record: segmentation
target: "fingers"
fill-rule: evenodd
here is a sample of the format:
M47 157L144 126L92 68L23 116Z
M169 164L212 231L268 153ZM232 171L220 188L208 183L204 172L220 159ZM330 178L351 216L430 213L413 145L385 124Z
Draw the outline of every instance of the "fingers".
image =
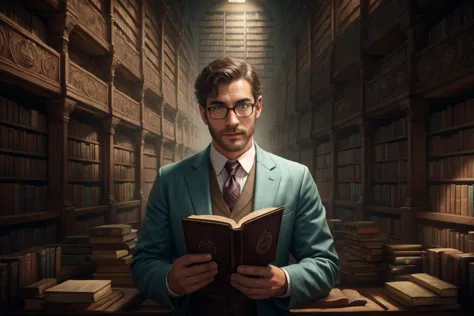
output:
M247 277L247 276L237 274L233 274L231 277L231 282L242 285L243 286L249 288L262 289L271 287L270 279L262 278Z
M272 276L273 274L271 267L271 266L268 265L263 267L255 266L248 266L242 265L238 267L237 272L241 274L249 275L259 277L267 278Z
M190 286L196 284L198 284L204 281L212 281L214 277L217 273L217 269L213 269L213 270L195 275L191 276L186 279L187 284Z
M189 267L185 267L181 269L181 275L184 277L188 277L215 270L217 269L217 265L216 262L207 262L205 263L197 264Z
M209 254L188 254L177 259L174 263L176 267L185 267L194 264L199 263L203 263L211 260L212 256Z
M271 297L271 291L267 290L268 289L256 288L250 288L236 282L232 281L231 283L234 288L235 288L251 299L263 299Z

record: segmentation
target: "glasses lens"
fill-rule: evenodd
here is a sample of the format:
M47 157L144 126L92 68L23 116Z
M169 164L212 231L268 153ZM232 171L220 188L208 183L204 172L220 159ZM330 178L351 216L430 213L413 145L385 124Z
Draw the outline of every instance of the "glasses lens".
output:
M221 119L225 117L227 112L227 108L223 106L215 106L217 107L213 107L209 110L211 115L214 119Z
M239 104L235 109L236 113L240 116L248 116L252 114L253 108L251 104L250 104L244 103L246 104Z

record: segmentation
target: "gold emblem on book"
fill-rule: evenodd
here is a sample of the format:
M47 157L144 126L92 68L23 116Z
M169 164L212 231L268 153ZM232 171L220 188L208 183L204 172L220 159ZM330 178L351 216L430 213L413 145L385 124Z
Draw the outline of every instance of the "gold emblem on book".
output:
M258 254L262 255L266 253L270 248L272 243L272 234L265 230L259 238L257 244L256 249Z
M208 253L212 255L215 255L217 250L214 244L211 240L206 239L199 241L199 250L203 253Z

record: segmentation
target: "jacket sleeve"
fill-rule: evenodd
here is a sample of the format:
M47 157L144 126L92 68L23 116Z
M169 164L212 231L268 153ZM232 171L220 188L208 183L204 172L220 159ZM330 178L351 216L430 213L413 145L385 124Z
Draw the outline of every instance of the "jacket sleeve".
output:
M300 304L316 299L320 298L328 294L338 278L339 264L339 259L334 246L334 242L326 220L326 212L321 200L315 183L307 167L305 165L297 204L291 246L291 253L297 263L283 267L287 272L291 280L291 296L287 298L274 298L275 304L282 309L286 310Z
M132 274L134 282L141 293L145 296L176 311L183 307L184 302L187 298L187 296L172 298L168 295L168 290L166 284L167 273L172 267L172 260L174 256L174 247L170 225L169 205L162 177L162 169L160 168L149 197L144 221L140 230L131 266Z

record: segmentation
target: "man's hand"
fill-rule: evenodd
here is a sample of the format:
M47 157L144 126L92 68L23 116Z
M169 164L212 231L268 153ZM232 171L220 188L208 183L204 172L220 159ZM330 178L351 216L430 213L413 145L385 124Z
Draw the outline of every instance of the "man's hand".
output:
M244 265L238 267L237 273L231 275L231 285L243 293L249 298L254 299L265 299L282 295L286 292L288 284L285 273L281 268L270 265L264 267L254 266L242 266Z
M190 294L202 288L214 280L214 277L217 273L217 264L214 262L210 262L212 257L208 254L188 254L175 260L171 269L168 274L168 285L171 291L179 295Z

